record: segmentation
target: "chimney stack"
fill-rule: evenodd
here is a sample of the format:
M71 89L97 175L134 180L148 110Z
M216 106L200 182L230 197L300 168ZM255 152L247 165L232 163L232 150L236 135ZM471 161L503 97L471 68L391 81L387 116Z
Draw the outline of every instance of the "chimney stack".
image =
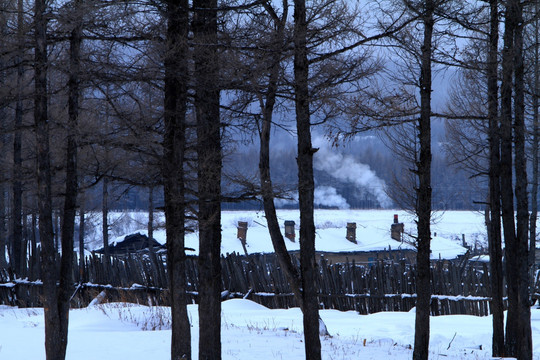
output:
M237 237L241 242L244 252L247 257L247 236L248 222L238 221L237 230Z
M243 221L238 221L237 230L237 238L244 243L245 243L247 239L247 235L248 223Z
M402 235L404 232L404 225L403 223L399 223L398 214L394 214L394 221L392 225L391 223L391 238L397 241L402 241Z
M354 222L350 223L347 223L347 226L346 239L353 243L357 244L356 237L356 223Z
M286 221L285 222L285 237L292 241L293 242L295 242L295 222L290 220Z

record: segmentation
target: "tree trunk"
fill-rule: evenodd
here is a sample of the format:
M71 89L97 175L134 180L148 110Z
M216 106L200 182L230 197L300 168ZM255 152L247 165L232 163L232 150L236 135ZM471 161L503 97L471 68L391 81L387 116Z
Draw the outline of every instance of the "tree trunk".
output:
M109 210L108 197L108 184L109 180L107 176L104 176L102 182L102 227L103 249L104 265L108 268L110 263L109 242L109 233L108 214Z
M147 229L148 237L149 239L153 239L154 226L154 187L150 185L149 189L148 202L148 218Z
M280 69L280 63L284 46L284 31L288 12L287 6L283 6L284 12L280 20L275 20L276 24L276 31L274 44L277 46L272 53L269 63L268 70L268 87L266 92L265 101L262 109L263 113L259 136L260 137L259 172L264 211L271 239L275 253L289 283L293 292L296 302L303 312L303 303L301 289L301 280L300 275L293 262L287 250L277 217L274 201L274 192L270 169L270 140L273 117L273 112L276 99Z
M45 347L47 360L61 360L65 358L66 343L61 334L62 330L59 321L57 284L58 274L56 263L57 254L54 245L52 210L50 153L49 144L49 131L47 113L47 41L46 0L35 0L34 18L34 37L35 43L34 58L34 80L35 84L34 105L34 117L37 153L37 176L39 219L39 230L42 249L42 264L43 298L45 325Z
M152 242L153 238L154 230L154 187L150 185L149 189L148 204L148 216L147 229L149 244L148 242L149 256L149 260L150 258L153 273L156 274L156 278L154 280L156 284L162 284L161 277L157 274L160 274L158 267L158 261L154 247Z
M539 46L540 38L539 34L540 30L540 24L537 16L535 17L534 26L535 36L534 71L533 110L533 124L532 152L532 170L531 193L531 211L529 224L530 228L529 235L530 240L529 257L529 266L533 271L536 270L535 262L536 254L536 226L538 215L538 197L539 175L539 125L539 114L540 78L540 55ZM538 14L539 8L539 1L535 0L535 13Z
M491 302L493 334L492 341L492 357L504 356L504 322L503 285L501 233L500 176L500 144L498 110L498 62L497 58L499 33L498 6L498 0L490 0L490 31L487 75L488 89L489 147L490 152L489 167L489 200L490 216L488 226L488 245L489 245L492 298Z
M7 236L6 225L6 205L5 196L6 194L5 189L5 185L1 184L0 187L0 268L2 272L7 269L8 265L6 257L6 244L7 246L6 240Z
M169 0L167 4L167 50L164 62L165 66L164 116L165 122L163 173L167 244L167 257L171 303L172 330L171 351L171 360L191 359L191 332L187 309L185 262L185 200L184 171L186 118L188 71L188 48L187 44L188 32L188 2L184 0Z
M79 210L79 285L85 281L85 253L84 247L85 225L85 196L83 192L80 193Z
M34 210L31 215L31 224L32 228L31 235L31 251L32 255L31 258L31 268L32 270L30 276L30 281L34 281L39 279L39 270L38 268L39 262L36 255L37 253L37 216Z
M515 1L517 25L514 34L514 95L514 128L515 188L516 205L517 215L516 238L517 247L516 260L518 267L518 310L518 346L517 357L521 360L532 360L532 346L531 319L529 295L529 230L528 226L529 216L528 198L527 159L525 149L526 141L524 87L523 28L523 5L520 0Z
M306 5L305 0L294 0L294 86L298 147L297 161L298 167L298 185L300 216L300 256L301 278L303 305L303 318L305 345L306 359L312 360L321 359L321 347L319 335L319 316L318 311L319 305L315 282L318 275L315 253L314 197L313 156L315 151L312 147L311 140L310 109L308 81L309 69L307 54L307 38Z
M513 71L514 32L516 27L515 8L510 1L506 6L505 17L504 46L502 53L501 111L500 135L501 139L500 179L501 183L501 205L504 237L505 241L506 277L513 280L507 282L508 304L505 345L505 356L516 356L518 343L518 319L519 315L518 302L519 265L517 261L517 249L514 216L514 204L512 174L513 158L512 150L513 146L512 141L512 97Z
M430 284L430 248L431 234L430 230L432 193L431 186L431 97L432 86L431 73L432 38L434 23L434 4L432 0L426 0L422 21L424 26L423 43L421 52L420 99L421 103L420 116L418 127L418 140L420 147L420 153L416 165L418 180L416 212L418 233L417 246L417 295L415 329L415 339L413 355L414 360L427 360L429 352L430 314L431 289Z
M12 197L11 224L12 234L11 238L12 246L12 257L11 261L12 271L16 274L20 272L21 243L22 243L22 146L22 135L23 105L23 96L22 92L24 71L23 63L24 43L24 38L23 29L24 25L23 12L23 0L18 0L17 20L18 47L19 45L17 60L17 98L15 108L13 149Z
M221 192L221 170L222 170L220 125L220 94L217 82L219 78L219 71L217 47L218 40L217 33L217 0L194 0L193 5L194 10L193 19L193 24L195 75L195 106L197 125L197 154L199 245L199 345L199 360L221 359L221 271L220 256L221 234L221 214L220 210Z
M21 250L20 263L20 267L19 278L26 278L27 276L28 264L27 260L28 252L28 241L27 220L26 215L23 210L22 217L22 230L23 228L22 237ZM24 203L23 206L24 209Z
M70 35L70 64L68 86L68 115L66 157L66 171L64 205L61 230L61 243L62 251L58 300L59 323L61 340L67 347L70 299L74 282L73 273L74 233L78 191L77 154L77 142L76 135L78 126L80 89L79 84L80 62L80 53L82 26L81 15L79 9L82 0L75 1L76 21Z

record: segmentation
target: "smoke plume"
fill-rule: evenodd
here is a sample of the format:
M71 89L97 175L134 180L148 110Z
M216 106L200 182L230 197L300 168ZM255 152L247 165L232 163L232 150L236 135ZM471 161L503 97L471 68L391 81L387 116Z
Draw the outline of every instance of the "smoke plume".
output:
M357 186L365 189L371 194L375 196L381 207L385 208L390 207L392 203L386 192L386 183L373 172L368 165L357 162L352 156L342 154L333 150L327 142L322 138L316 138L313 142L314 146L320 149L314 154L314 168L320 171L324 171L336 179L345 182L351 183Z
M314 193L314 205L317 206L332 207L336 207L340 209L349 209L350 207L345 198L338 194L336 189L332 187L328 186L321 186L315 188ZM290 206L298 204L298 192L294 192L290 194L289 199L275 199L275 203L276 207Z

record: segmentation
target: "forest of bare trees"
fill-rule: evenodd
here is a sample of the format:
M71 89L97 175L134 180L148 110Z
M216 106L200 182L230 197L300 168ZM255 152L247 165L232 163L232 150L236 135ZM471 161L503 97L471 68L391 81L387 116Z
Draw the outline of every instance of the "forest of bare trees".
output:
M106 216L113 202L134 192L152 213L159 204L166 216L167 262L172 309L172 359L191 359L191 329L187 313L184 236L196 224L199 234L199 359L221 359L221 268L220 264L221 210L224 206L258 206L264 209L274 249L303 314L306 359L321 359L320 335L328 335L318 315L319 304L313 286L316 278L314 210L316 186L330 184L353 203L382 207L380 199L357 185L349 186L317 164L323 153L318 144L321 137L336 148L347 147L350 156L371 166L387 183L392 205L412 211L417 218L417 297L414 360L428 358L430 298L430 230L433 208L484 208L489 241L493 323L493 355L531 359L530 278L536 235L538 171L538 98L540 91L538 1L376 0L253 1L181 0L63 0L7 0L0 3L0 164L0 269L14 278L24 278L26 256L41 247L47 359L64 359L68 340L69 297L76 279L72 278L75 249L84 248L84 215L89 207L102 206L104 256L108 258L109 229ZM300 216L300 265L297 269L286 250L276 217L276 201L290 196L296 191ZM502 268L509 279L507 327L503 327ZM275 137L288 146L277 148Z

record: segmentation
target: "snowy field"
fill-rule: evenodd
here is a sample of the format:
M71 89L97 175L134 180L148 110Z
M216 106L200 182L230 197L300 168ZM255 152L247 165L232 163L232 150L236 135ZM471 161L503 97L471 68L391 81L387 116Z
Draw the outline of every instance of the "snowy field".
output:
M170 358L169 308L113 303L71 311L67 360L115 360L120 359L141 360ZM272 359L305 359L300 309L271 310L247 300L233 299L222 303L222 358L231 360ZM322 339L323 359L411 359L414 333L414 313L379 313L368 315L359 315L352 311L321 310L321 315L333 337ZM390 228L395 213L405 225L405 231L414 233L414 218L403 211L387 210L315 210L317 234L316 244L317 250L336 251L351 251L372 248L385 248L389 246ZM456 315L431 318L430 359L491 359L491 318ZM0 360L44 360L44 326L42 309L22 309L0 306ZM455 211L437 214L431 230L442 240L437 254L451 254L461 243L463 233L469 245L485 245L485 228L482 214L477 212ZM223 240L222 252L244 252L236 236L237 221L247 221L249 226L247 236L248 252L265 252L272 251L263 213L254 211L225 211L222 217ZM111 214L111 222L118 241L122 240L124 235L139 231L145 233L146 214L142 213ZM534 346L534 359L540 359L540 310L533 308L532 313L532 326ZM193 359L198 357L198 318L196 305L189 306L192 329ZM346 222L357 222L357 245L345 240ZM299 212L292 210L279 210L280 225L286 220L294 220L299 226ZM198 249L197 232L187 235L187 246ZM164 231L158 228L154 235L157 241L165 242ZM291 251L297 249L298 243L286 242ZM89 249L100 247L97 241ZM99 217L95 215L96 227L99 223Z
M71 310L70 317L69 340L67 351L67 360L116 360L120 359L141 360L170 358L169 308L152 308L145 306L113 303L84 309ZM236 360L268 359L277 360L304 360L304 349L301 326L302 322L300 309L270 310L248 300L226 300L222 305L222 349L223 359ZM340 312L333 310L322 310L321 315L333 337L322 339L323 359L331 360L346 359L412 359L411 347L414 331L414 313L381 313L360 316L354 312ZM431 317L430 359L490 359L491 335L491 317L455 316ZM0 360L34 360L45 359L43 311L39 309L20 309L0 306ZM540 359L540 310L532 309L532 323L534 347L534 359ZM192 324L192 336L193 358L197 359L198 339L198 325L196 304L189 307Z

